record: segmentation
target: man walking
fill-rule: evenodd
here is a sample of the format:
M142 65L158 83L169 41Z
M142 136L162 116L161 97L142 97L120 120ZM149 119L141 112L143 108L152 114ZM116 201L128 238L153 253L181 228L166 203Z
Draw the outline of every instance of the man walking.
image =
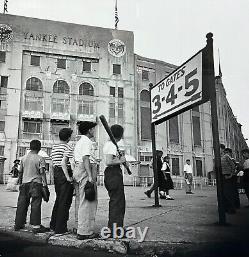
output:
M25 227L27 212L31 198L31 203L30 224L32 225L33 229L32 228L33 233L44 233L50 230L41 225L41 214L42 192L42 186L47 186L46 176L45 171L45 161L41 156L37 155L41 148L41 142L38 140L32 140L30 143L30 152L21 159L19 175L19 184L20 184L18 201L17 206L14 231L17 231Z
M162 171L162 167L163 163L162 161L163 151L159 150L156 150L157 169L158 180L158 183L160 199L166 199L166 196L164 195L166 180L165 182L165 177ZM150 189L145 192L144 192L148 198L151 198L151 194L156 188L156 186L154 182L152 186Z
M186 163L184 166L184 174L186 185L186 194L195 194L192 191L193 174L193 170L191 165L190 163L190 159L188 159L187 158Z
M82 121L79 126L79 131L81 135L80 140L76 144L74 151L75 167L73 176L76 183L76 200L77 204L76 211L78 207L78 218L77 235L77 239L81 240L90 239L98 237L98 235L94 233L95 218L97 209L97 178L96 169L93 169L90 161L90 157L92 152L93 146L93 141L90 139L94 137L94 131L97 124L96 122ZM87 200L85 197L85 187L88 181L94 185L95 193L95 199L92 201Z
M228 214L232 214L236 213L235 198L234 192L233 177L236 168L235 165L234 161L232 159L232 151L229 147L224 150L224 154L221 159L221 165L223 178L224 198L225 209Z
M56 199L54 205L51 218L50 225L51 230L55 231L55 234L64 234L68 232L67 226L67 222L69 218L69 210L71 206L73 194L72 175L72 171L71 166L69 160L73 158L73 149L69 146L68 142L70 141L73 130L69 128L62 128L59 132L60 143L53 146L51 153L53 172L54 170L54 182L56 195Z

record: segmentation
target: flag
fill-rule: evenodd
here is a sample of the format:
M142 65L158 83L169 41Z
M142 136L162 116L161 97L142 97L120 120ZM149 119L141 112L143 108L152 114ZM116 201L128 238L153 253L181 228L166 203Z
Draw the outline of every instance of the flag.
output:
M7 7L8 0L4 0L4 13L8 12Z
M119 20L118 15L117 4L117 0L116 0L115 7L115 29L117 29L117 27Z

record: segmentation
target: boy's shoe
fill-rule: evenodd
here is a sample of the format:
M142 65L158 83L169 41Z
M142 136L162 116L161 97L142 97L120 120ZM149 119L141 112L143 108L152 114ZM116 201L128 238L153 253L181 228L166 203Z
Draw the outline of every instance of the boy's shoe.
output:
M25 228L25 225L20 226L16 226L15 224L14 229L16 231L18 231Z
M151 193L148 191L144 192L144 194L149 198L151 198Z
M97 238L100 236L98 234L94 233L90 235L83 235L77 234L77 239L80 240L84 240Z
M40 226L39 228L33 228L32 231L34 234L41 233L45 233L50 231L50 228L45 227L41 225Z
M166 196L164 195L160 195L160 199L166 199Z
M166 196L166 200L173 200L175 199L169 196Z

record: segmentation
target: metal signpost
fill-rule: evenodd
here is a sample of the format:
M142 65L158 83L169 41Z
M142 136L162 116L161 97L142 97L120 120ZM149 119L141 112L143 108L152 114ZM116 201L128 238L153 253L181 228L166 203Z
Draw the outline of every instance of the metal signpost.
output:
M194 107L210 100L211 104L212 127L214 152L215 156L215 168L217 176L217 194L218 200L219 222L221 224L225 224L225 213L222 198L223 192L219 146L218 122L217 115L216 93L215 86L213 55L213 45L212 33L207 34L207 45L165 78L153 86L150 86L151 104L151 129L152 137L153 159L153 163L156 163L155 126L173 117ZM156 165L153 165L154 173L154 179L156 187L158 187L158 173L157 175ZM159 206L158 193L158 188L155 191L155 206Z

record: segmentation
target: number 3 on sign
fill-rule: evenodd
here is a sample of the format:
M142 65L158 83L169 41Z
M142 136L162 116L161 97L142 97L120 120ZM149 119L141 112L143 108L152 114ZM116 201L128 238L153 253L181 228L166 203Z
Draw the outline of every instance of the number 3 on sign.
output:
M154 102L155 107L158 107L151 112L154 114L155 114L159 112L161 108L160 95L156 95L152 100L153 104Z

